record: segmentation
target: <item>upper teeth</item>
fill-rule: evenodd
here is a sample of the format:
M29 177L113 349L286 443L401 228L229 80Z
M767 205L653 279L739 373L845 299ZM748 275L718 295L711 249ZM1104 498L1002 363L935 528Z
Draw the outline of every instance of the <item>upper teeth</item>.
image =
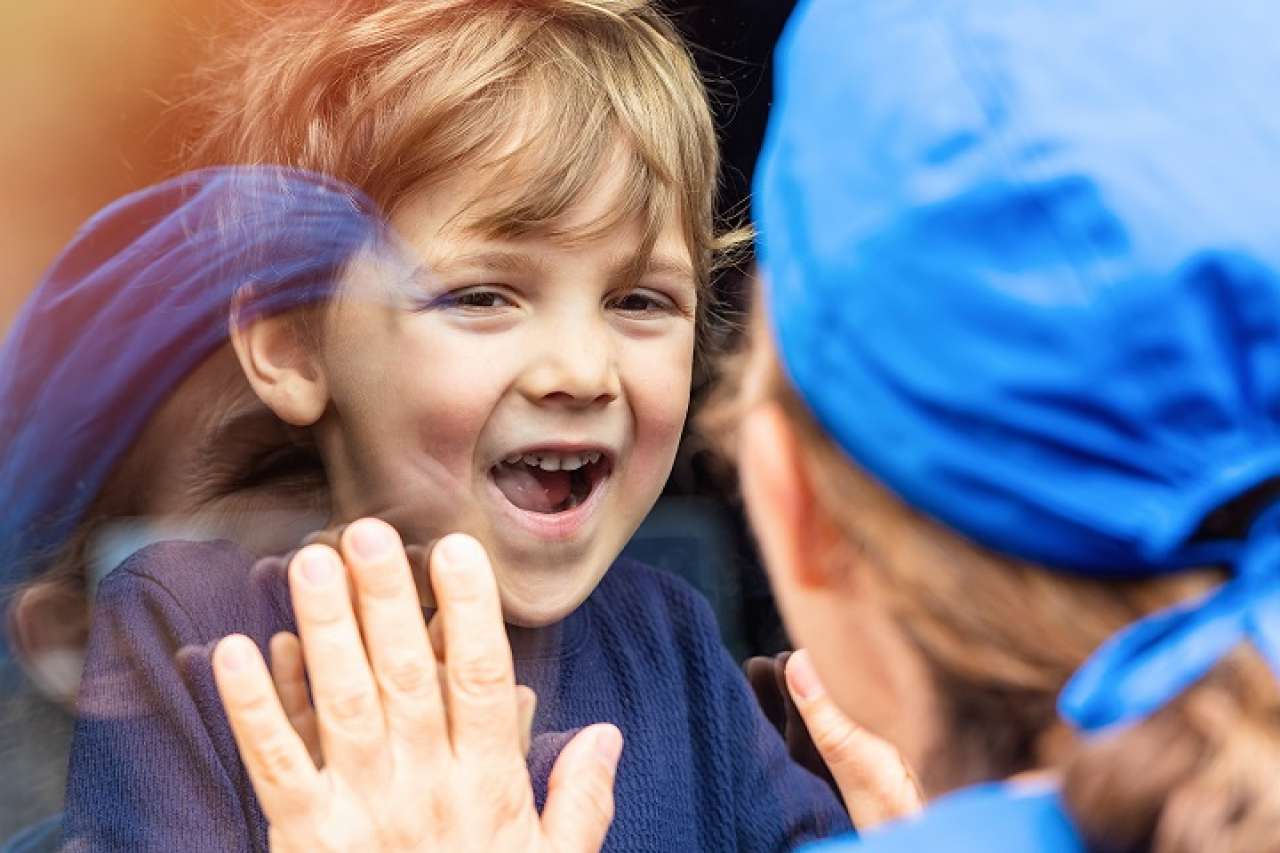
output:
M514 454L505 459L506 464L516 464L522 462L527 465L540 468L545 471L552 471L565 470L572 471L577 470L588 464L597 463L601 457L601 452L589 452L578 454L564 454L540 452L525 454Z

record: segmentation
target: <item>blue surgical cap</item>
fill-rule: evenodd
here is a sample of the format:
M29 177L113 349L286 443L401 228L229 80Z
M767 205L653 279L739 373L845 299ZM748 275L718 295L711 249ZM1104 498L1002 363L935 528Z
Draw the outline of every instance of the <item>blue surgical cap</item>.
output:
M775 108L757 178L755 205L770 314L784 368L817 419L852 459L910 504L984 546L1062 571L1100 578L1153 576L1208 562L1232 566L1235 578L1211 596L1140 622L1101 648L1060 697L1061 713L1087 730L1138 719L1169 702L1242 640L1251 640L1280 672L1280 511L1262 511L1247 537L1208 543L1195 535L1208 514L1280 474L1280 116L1273 104L1280 68L1280 9L1268 0L1191 4L1089 0L931 0L927 2L812 0L801 4L779 47Z
M0 352L0 587L10 588L37 567L31 558L64 542L100 491L108 475L163 401L203 360L228 341L228 319L234 305L244 321L316 302L331 294L339 269L355 252L386 237L370 202L354 189L318 174L275 167L224 167L192 172L118 200L89 220L43 278L23 308Z

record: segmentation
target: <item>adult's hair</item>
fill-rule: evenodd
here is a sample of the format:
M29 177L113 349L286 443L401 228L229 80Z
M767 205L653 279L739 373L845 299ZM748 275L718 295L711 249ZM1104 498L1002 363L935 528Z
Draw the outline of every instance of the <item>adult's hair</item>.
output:
M1252 646L1242 644L1196 685L1146 719L1115 734L1077 740L1058 718L1056 703L1065 683L1104 641L1138 619L1214 589L1228 577L1225 569L1209 567L1143 580L1100 580L1058 572L984 548L909 507L853 462L828 436L792 387L770 351L769 380L747 389L740 380L745 364L729 362L724 383L705 415L704 425L726 449L745 410L761 402L778 402L797 432L802 463L823 511L840 532L841 547L859 555L859 565L882 576L890 611L928 665L941 702L945 744L920 771L930 793L1046 767L1063 772L1063 797L1083 835L1108 852L1197 853L1272 849L1280 831L1280 690L1270 669ZM1280 494L1280 483L1270 482L1205 520L1206 536L1243 535L1257 509ZM768 333L757 321L754 347Z

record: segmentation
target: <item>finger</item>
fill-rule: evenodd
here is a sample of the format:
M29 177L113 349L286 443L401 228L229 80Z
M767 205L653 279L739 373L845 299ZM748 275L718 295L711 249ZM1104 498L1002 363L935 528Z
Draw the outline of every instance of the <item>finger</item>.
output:
M429 760L447 741L443 702L438 681L436 660L429 643L427 631L417 591L403 545L395 530L384 521L370 518L352 523L343 534L342 552L357 591L356 601L366 648L381 697L388 730L398 748L405 749L412 764Z
M270 672L283 709L291 724L305 745L313 761L319 767L324 765L320 743L318 723L310 695L301 645L297 636L288 632L281 632L272 637L269 647L270 653Z
M517 702L519 710L521 743L521 754L527 758L531 745L533 725L537 704L537 695L532 689L524 685L517 685Z
M753 693L765 716L780 733L785 733L785 708L783 698L779 691L778 681L775 672L777 665L773 658L765 657L752 657L744 662L743 669Z
M807 650L794 653L787 665L786 675L791 694L815 744L835 779L855 827L864 831L885 822L918 813L923 805L923 797L914 777L898 750L888 742L870 733L845 716L830 698L818 677Z
M548 793L542 816L543 831L554 850L600 850L614 815L613 787L623 744L621 732L614 726L602 723L585 729L572 739L557 759L548 782Z
M502 620L497 585L486 554L476 539L455 533L442 539L431 555L431 581L439 603L445 641L448 691L447 702L451 738L455 754L484 754L496 773L508 771L507 758L519 756L518 713L511 651Z
M266 818L272 824L284 824L307 814L311 804L319 799L320 777L301 739L290 723L273 689L269 673L256 646L248 637L233 635L222 640L215 649L212 659L215 681L237 745Z
M350 780L372 773L383 754L385 730L381 700L370 669L353 609L345 570L336 553L326 546L310 545L300 551L289 567L289 580L326 766L338 769Z
M301 541L300 547L315 544L325 545L336 550L343 534L348 525L342 524L334 527L318 530L306 535Z

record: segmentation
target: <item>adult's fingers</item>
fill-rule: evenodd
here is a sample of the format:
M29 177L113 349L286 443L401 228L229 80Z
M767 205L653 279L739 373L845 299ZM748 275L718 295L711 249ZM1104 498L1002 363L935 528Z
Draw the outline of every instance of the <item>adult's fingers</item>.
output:
M488 558L480 544L468 535L453 534L442 539L431 554L431 580L439 604L446 649L448 715L454 752L460 755L483 755L492 759L493 773L509 772L508 758L519 755L519 724L512 658L503 622L497 586Z
M821 683L807 651L802 649L791 656L786 669L787 683L796 707L802 716L815 745L825 761L842 795L851 820L858 829L864 831L885 822L915 814L923 808L923 797L918 784L902 756L889 742L875 736L852 721L834 704Z
M340 547L355 586L360 623L373 673L381 694L383 710L390 733L414 764L428 761L448 742L435 659L430 644L418 594L402 542L392 527L379 519L365 518L346 527Z
M298 552L289 568L290 587L319 727L321 745L327 766L337 768L346 778L357 780L376 770L384 754L385 726L379 693L371 672L352 607L345 569L335 552L326 546L310 545Z
M527 685L517 684L516 689L519 719L521 753L527 757L531 746L534 721L538 702L537 693ZM437 669L442 693L447 696L448 688L445 660L446 645L443 630L443 622L438 613L428 623L428 635L438 663Z
M248 637L233 635L222 640L214 650L213 669L217 686L242 758L268 822L282 824L304 816L319 799L320 776L301 739L290 723L277 697L265 664L255 644Z
M288 632L281 632L272 637L269 647L270 654L269 663L271 676L282 707L291 724L302 740L315 764L322 767L323 759L320 743L318 724L310 696L301 644L296 635Z
M587 728L574 737L564 749L555 764L548 782L548 794L542 817L544 833L556 851L596 851L601 848L614 814L613 786L623 743L621 732L610 724L599 724Z

